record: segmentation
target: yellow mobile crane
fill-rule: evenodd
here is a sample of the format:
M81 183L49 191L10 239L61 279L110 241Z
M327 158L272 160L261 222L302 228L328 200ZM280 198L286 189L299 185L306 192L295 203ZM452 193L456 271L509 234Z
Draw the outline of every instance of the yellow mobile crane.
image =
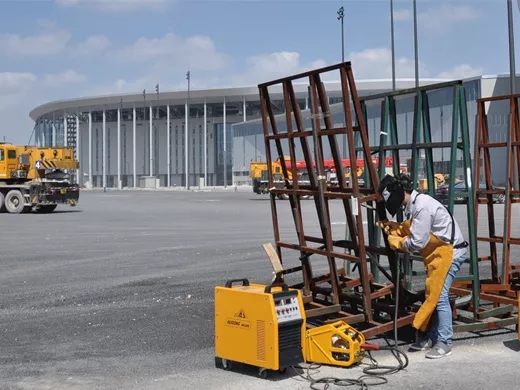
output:
M25 213L29 212L34 208L37 212L46 213L54 211L58 204L68 204L76 207L79 197L79 186L72 183L67 170L78 170L79 162L74 159L73 149L64 147L43 148L30 146L18 146L8 143L0 143L0 212L7 212L13 214Z

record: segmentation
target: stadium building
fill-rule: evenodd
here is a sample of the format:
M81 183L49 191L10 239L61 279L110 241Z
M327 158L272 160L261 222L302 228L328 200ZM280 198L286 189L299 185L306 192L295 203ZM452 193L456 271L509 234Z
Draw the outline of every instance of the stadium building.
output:
M35 122L35 139L38 146L73 146L80 165L77 179L80 184L96 187L140 187L140 178L154 177L158 186L222 186L234 183L249 184L249 162L265 160L265 155L258 87L254 87L164 92L103 96L57 101L44 104L32 110L30 116ZM471 131L476 125L476 98L508 93L509 78L501 76L483 76L464 80ZM430 117L434 141L441 140L446 131L451 131L451 111L452 97L447 89L430 93ZM409 139L413 125L413 100L409 98L397 104L400 139ZM357 80L356 85L360 96L391 91L391 80ZM497 104L492 117L496 140L504 139L509 119L508 106ZM341 127L343 121L335 112L340 113L342 97L339 83L325 83L335 124ZM380 108L377 104L367 109L368 129L372 140L378 140ZM270 88L270 92L280 123L285 121L282 91ZM310 104L306 84L295 84L295 92L301 110L307 110ZM397 89L413 88L414 79L397 79ZM438 83L446 80L422 79L420 85ZM449 157L449 151L442 155L433 156L435 160L442 161ZM504 176L503 168L498 174Z

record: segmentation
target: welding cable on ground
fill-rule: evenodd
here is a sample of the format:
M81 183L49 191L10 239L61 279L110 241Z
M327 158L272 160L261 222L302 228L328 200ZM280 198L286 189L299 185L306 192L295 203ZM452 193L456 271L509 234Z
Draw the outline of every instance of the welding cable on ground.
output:
M396 366L386 365L379 365L368 350L367 355L371 362L369 366L363 369L363 375L355 379L350 378L330 377L315 378L311 375L311 371L317 370L322 365L316 364L312 364L307 367L295 366L293 368L298 376L308 381L312 390L329 390L331 386L340 387L345 387L356 386L361 390L368 390L370 386L376 386L389 383L385 376L394 374L404 369L408 366L409 362L408 355L398 347L398 323L399 297L400 269L401 265L399 260L397 268L396 283L396 298L393 325L394 337L394 345L390 345L389 341L385 337L388 347L383 347L379 350L387 350L391 351L398 362ZM297 369L304 370L305 376L298 372ZM321 384L324 387L316 387Z

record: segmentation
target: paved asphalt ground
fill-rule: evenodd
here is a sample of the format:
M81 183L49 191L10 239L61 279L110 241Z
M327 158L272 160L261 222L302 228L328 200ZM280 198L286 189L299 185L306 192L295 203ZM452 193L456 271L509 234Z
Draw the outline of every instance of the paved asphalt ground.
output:
M0 389L33 390L80 390L251 389L309 389L309 384L298 377L286 375L267 382L256 377L256 371L228 372L214 368L213 288L229 279L245 277L263 284L271 278L271 268L261 244L273 241L270 208L266 197L253 194L247 189L208 192L82 191L78 209L60 208L51 215L0 215L1 234L0 313ZM388 384L377 387L391 389L466 389L517 388L519 348L513 329L487 332L484 336L457 334L453 356L437 361L429 361L420 353L411 354L408 369L388 377ZM355 378L361 374L361 368L341 369L327 367L313 373L314 377L331 376ZM338 203L333 205L332 224L339 239L344 232L344 218ZM295 236L289 209L285 205L281 222L285 235ZM317 219L312 220L312 201L306 204L306 223L317 231ZM374 356L381 364L396 363L388 352L374 352ZM464 209L457 208L456 216L464 226ZM520 230L517 212L514 231Z

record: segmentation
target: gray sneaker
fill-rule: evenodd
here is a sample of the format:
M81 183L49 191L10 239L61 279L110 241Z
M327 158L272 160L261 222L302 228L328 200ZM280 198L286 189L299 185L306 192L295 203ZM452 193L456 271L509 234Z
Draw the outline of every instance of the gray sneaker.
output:
M418 351L424 351L432 348L433 344L432 340L428 338L417 338L416 342L409 347L411 350Z
M438 341L426 355L425 357L431 359L438 359L447 356L451 355L452 351L451 352L451 347L447 346L445 343Z

